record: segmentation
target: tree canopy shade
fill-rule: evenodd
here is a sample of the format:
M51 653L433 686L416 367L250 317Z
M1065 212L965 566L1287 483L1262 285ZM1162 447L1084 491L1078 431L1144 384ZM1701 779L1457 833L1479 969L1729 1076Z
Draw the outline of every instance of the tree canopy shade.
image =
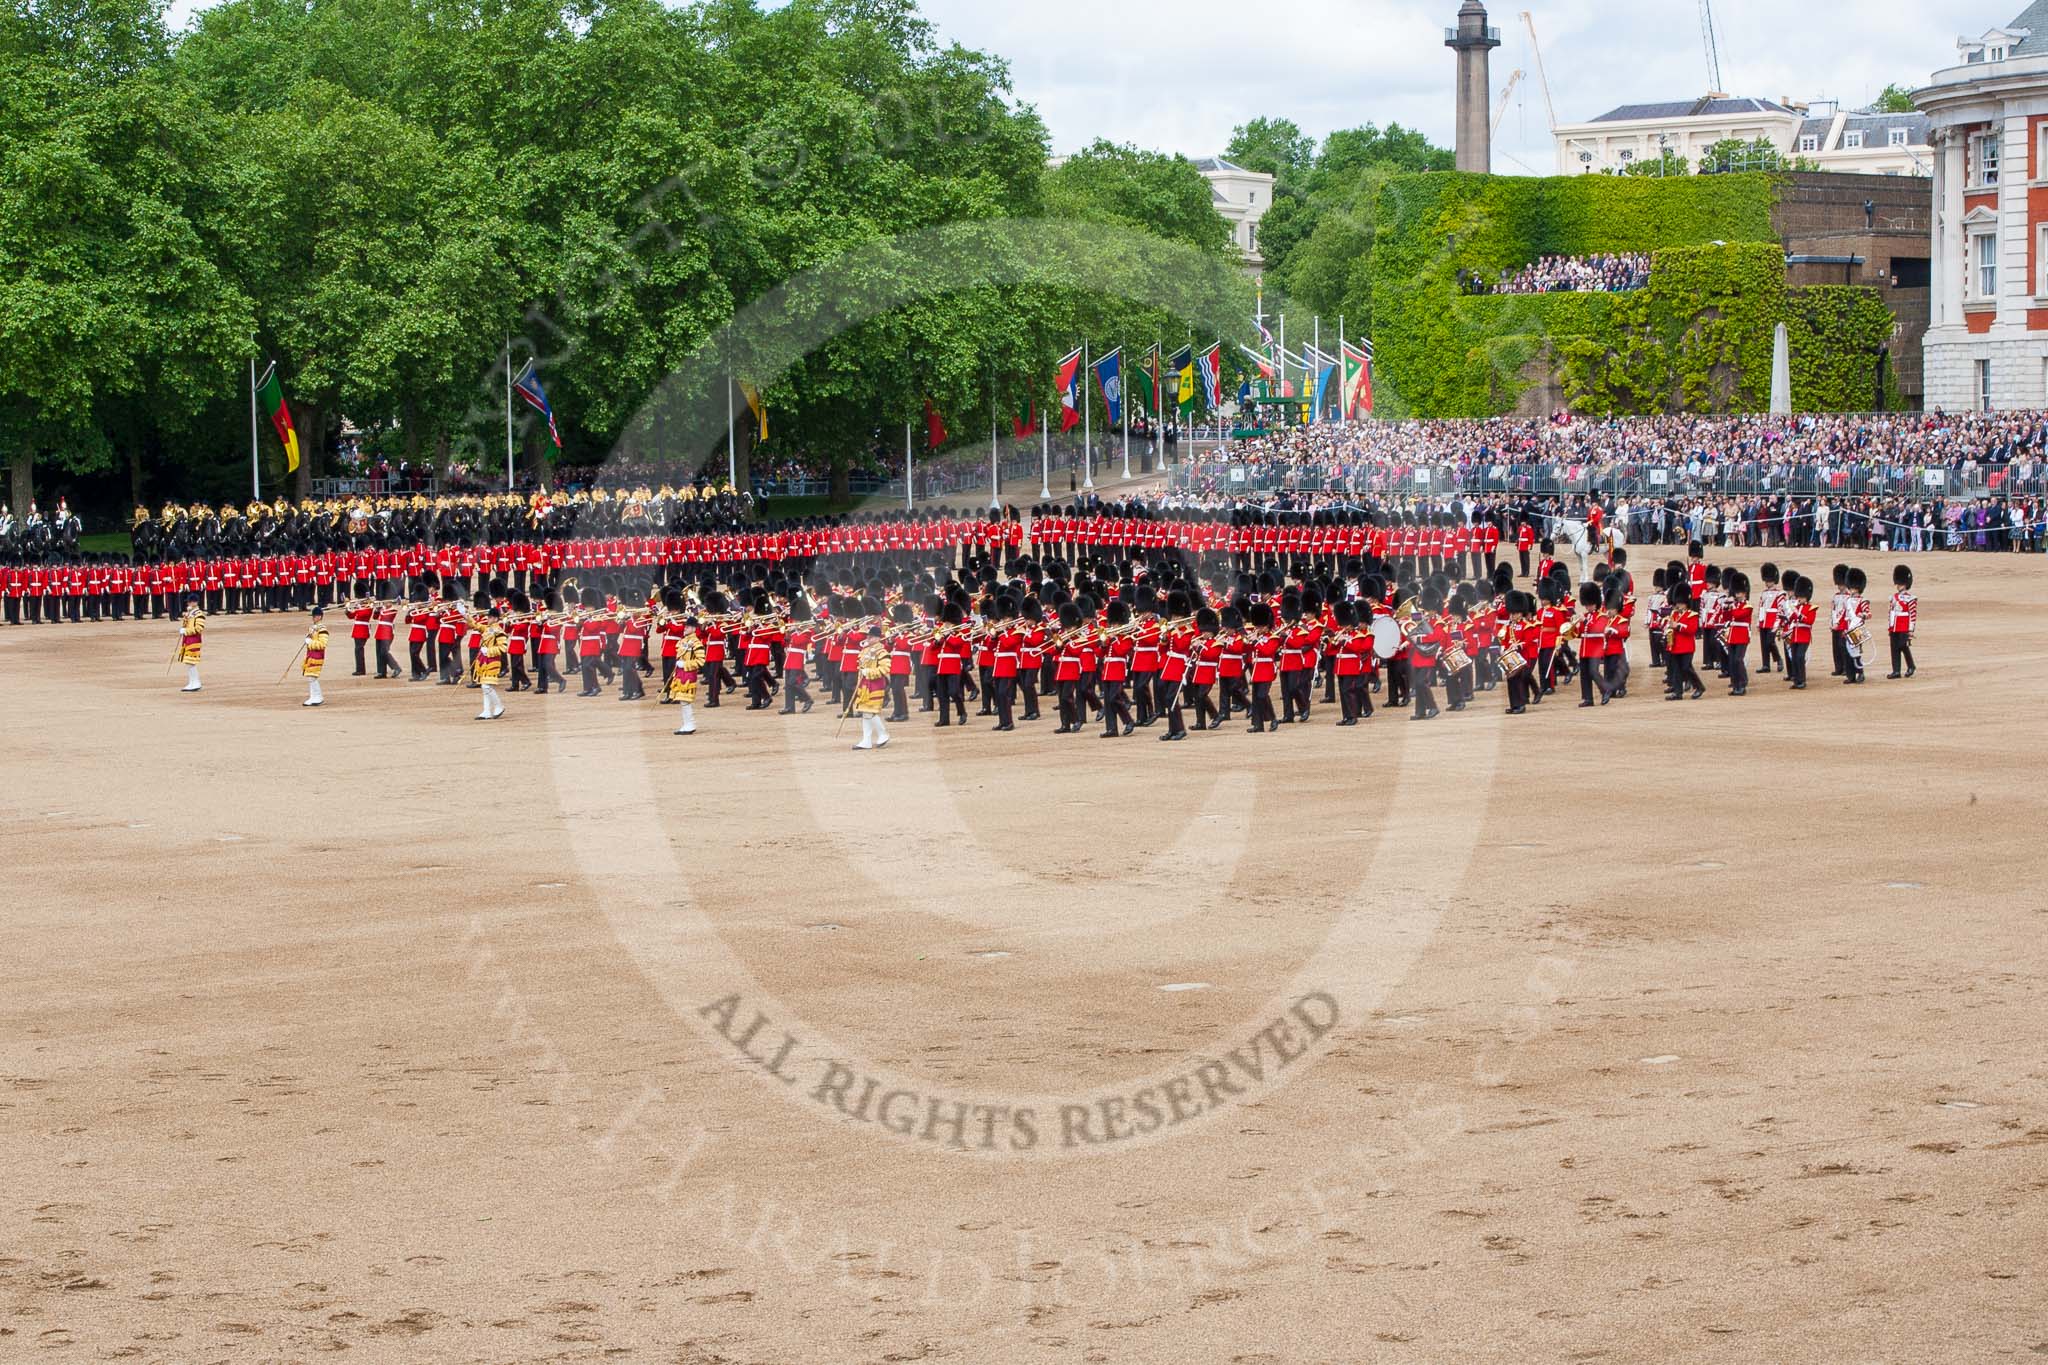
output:
M1871 112L1881 113L1912 113L1916 108L1911 96L1910 87L1895 82L1884 87L1870 105Z
M251 356L275 357L314 458L344 413L391 453L500 460L504 348L541 363L570 463L594 463L619 446L682 459L680 410L724 407L723 383L662 386L751 302L842 257L879 276L925 266L885 244L944 224L1049 219L1118 229L1076 251L1117 252L1129 232L1152 234L1223 264L1236 256L1204 183L1185 160L1100 144L1048 172L1046 132L994 56L942 43L908 0L709 0L677 7L637 0L224 0L173 37L153 0L17 0L0 19L0 295L0 450L85 472L128 460L167 475L164 489L226 495L246 485L246 369ZM818 344L764 382L777 449L846 469L885 428L921 414L927 398L950 414L1014 410L1085 330L1168 330L1159 308L1097 293L1103 273L1040 277L1019 261L999 285L929 290ZM819 294L776 293L796 330L832 305Z

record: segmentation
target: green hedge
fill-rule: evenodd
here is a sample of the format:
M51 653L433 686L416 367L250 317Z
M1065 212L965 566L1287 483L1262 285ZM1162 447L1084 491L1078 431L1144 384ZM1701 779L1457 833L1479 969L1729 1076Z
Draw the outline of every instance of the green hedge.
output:
M1521 374L1547 342L1573 409L1598 414L1691 410L1759 410L1768 404L1772 329L1783 318L1792 334L1794 402L1803 409L1863 409L1872 403L1874 348L1891 329L1891 315L1872 290L1842 287L1787 291L1781 250L1770 224L1776 181L1762 174L1674 178L1593 176L1520 178L1435 173L1394 177L1381 193L1372 263L1376 387L1387 415L1479 417L1509 411L1527 382ZM1615 251L1648 251L1655 257L1649 288L1624 294L1462 296L1456 283L1459 269L1495 276L1546 254L1581 255Z

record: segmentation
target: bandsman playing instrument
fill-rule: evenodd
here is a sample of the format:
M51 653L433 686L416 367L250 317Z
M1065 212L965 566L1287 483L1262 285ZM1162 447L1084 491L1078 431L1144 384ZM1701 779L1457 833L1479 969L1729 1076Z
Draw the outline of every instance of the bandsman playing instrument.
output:
M302 676L308 683L308 695L302 706L317 707L324 704L320 681L329 644L329 631L323 620L324 610L316 606L312 609L310 626L305 637L301 667Z
M1912 646L1917 626L1918 600L1913 591L1913 574L1909 566L1899 563L1893 571L1894 592L1891 599L1888 616L1888 630L1891 653L1891 669L1888 679L1911 678L1917 671Z
M1870 651L1871 635L1869 624L1872 608L1865 594L1868 579L1863 569L1851 566L1844 576L1843 617L1845 625L1843 636L1845 667L1844 684L1863 684L1866 680L1866 666Z
M1747 653L1753 627L1754 609L1749 599L1751 586L1746 574L1731 569L1724 576L1724 655L1731 696L1746 696L1749 675Z

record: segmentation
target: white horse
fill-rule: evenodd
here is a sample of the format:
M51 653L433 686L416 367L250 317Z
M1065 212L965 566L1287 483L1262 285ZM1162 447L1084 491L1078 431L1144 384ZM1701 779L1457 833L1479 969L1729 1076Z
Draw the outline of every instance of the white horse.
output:
M1597 537L1592 534L1586 522L1576 518L1552 517L1550 521L1552 540L1569 548L1579 561L1579 583L1591 580L1592 558L1597 555L1604 558L1626 544L1625 534L1618 526L1603 525Z

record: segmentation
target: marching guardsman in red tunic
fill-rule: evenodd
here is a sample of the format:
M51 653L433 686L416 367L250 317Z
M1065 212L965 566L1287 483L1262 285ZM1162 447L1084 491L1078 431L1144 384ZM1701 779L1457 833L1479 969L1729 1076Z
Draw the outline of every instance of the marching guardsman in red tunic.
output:
M1105 611L1107 629L1101 663L1103 738L1129 737L1135 730L1135 715L1128 698L1134 643L1130 634L1130 608L1125 602L1119 600L1110 602Z
M1211 692L1219 679L1223 645L1220 635L1222 620L1215 609L1205 606L1198 609L1195 616L1195 634L1189 643L1191 673L1186 687L1195 713L1194 730L1203 731L1220 729L1221 721Z
M1726 666L1725 671L1731 683L1730 696L1746 695L1748 677L1747 652L1751 637L1754 609L1750 602L1750 584L1746 575L1730 568L1724 575L1723 630L1723 649Z
M1917 629L1918 600L1912 589L1913 575L1909 565L1898 564L1892 574L1895 587L1888 613L1888 630L1892 664L1888 679L1911 678L1917 670L1912 650L1913 637Z
M384 601L377 604L373 612L375 655L378 680L402 677L392 651L399 608L395 602Z
M1807 678L1807 659L1819 613L1812 600L1814 589L1812 580L1800 574L1794 581L1788 573L1786 581L1792 581L1792 602L1788 609L1788 644L1785 674L1793 690L1804 690Z
M898 601L889 610L890 627L885 636L890 652L889 688L891 707L888 720L892 723L909 721L908 701L914 666L914 647L911 636L912 612L908 604Z
M1060 725L1054 731L1060 734L1077 733L1083 728L1080 695L1081 658L1079 641L1082 619L1079 607L1070 601L1060 604L1058 613L1060 630L1053 644Z
M789 622L782 646L784 654L783 665L784 704L781 710L782 714L790 714L801 708L802 713L808 713L814 704L808 689L808 671L810 651L817 632L810 624L812 613L807 600L800 594L792 594L789 606Z
M1517 527L1515 541L1519 557L1521 573L1525 577L1531 574L1531 553L1536 543L1536 536L1532 524L1524 519Z
M1577 624L1581 664L1580 673L1581 707L1594 707L1593 693L1597 685L1600 695L1598 705L1606 705L1612 700L1606 675L1610 623L1604 608L1604 594L1599 584L1589 581L1580 585L1579 601L1583 610Z
M1773 672L1773 664L1781 664L1778 637L1784 614L1785 593L1780 589L1780 573L1775 563L1765 561L1760 570L1763 587L1756 599L1756 630L1759 649L1759 675Z
M1251 733L1277 733L1277 719L1271 698L1271 689L1277 678L1281 643L1274 631L1275 623L1271 605L1257 602L1247 612L1249 659Z
M320 680L329 643L329 633L323 619L324 611L316 606L311 613L311 622L305 638L301 666L302 676L308 683L308 695L302 706L317 707L323 704Z
M993 661L990 685L998 724L992 729L998 733L1015 730L1014 711L1020 668L1023 634L1014 618L1014 608L1009 598L1000 596L991 603L987 618L993 641ZM892 663L892 688L895 682Z
M1682 573L1679 584L1672 590L1672 607L1667 617L1665 650L1667 663L1666 701L1683 700L1688 687L1694 700L1704 695L1704 685L1693 665L1701 621Z
M354 676L367 676L366 652L371 634L372 604L365 601L351 600L345 604L345 613L351 624L351 637L354 647Z

